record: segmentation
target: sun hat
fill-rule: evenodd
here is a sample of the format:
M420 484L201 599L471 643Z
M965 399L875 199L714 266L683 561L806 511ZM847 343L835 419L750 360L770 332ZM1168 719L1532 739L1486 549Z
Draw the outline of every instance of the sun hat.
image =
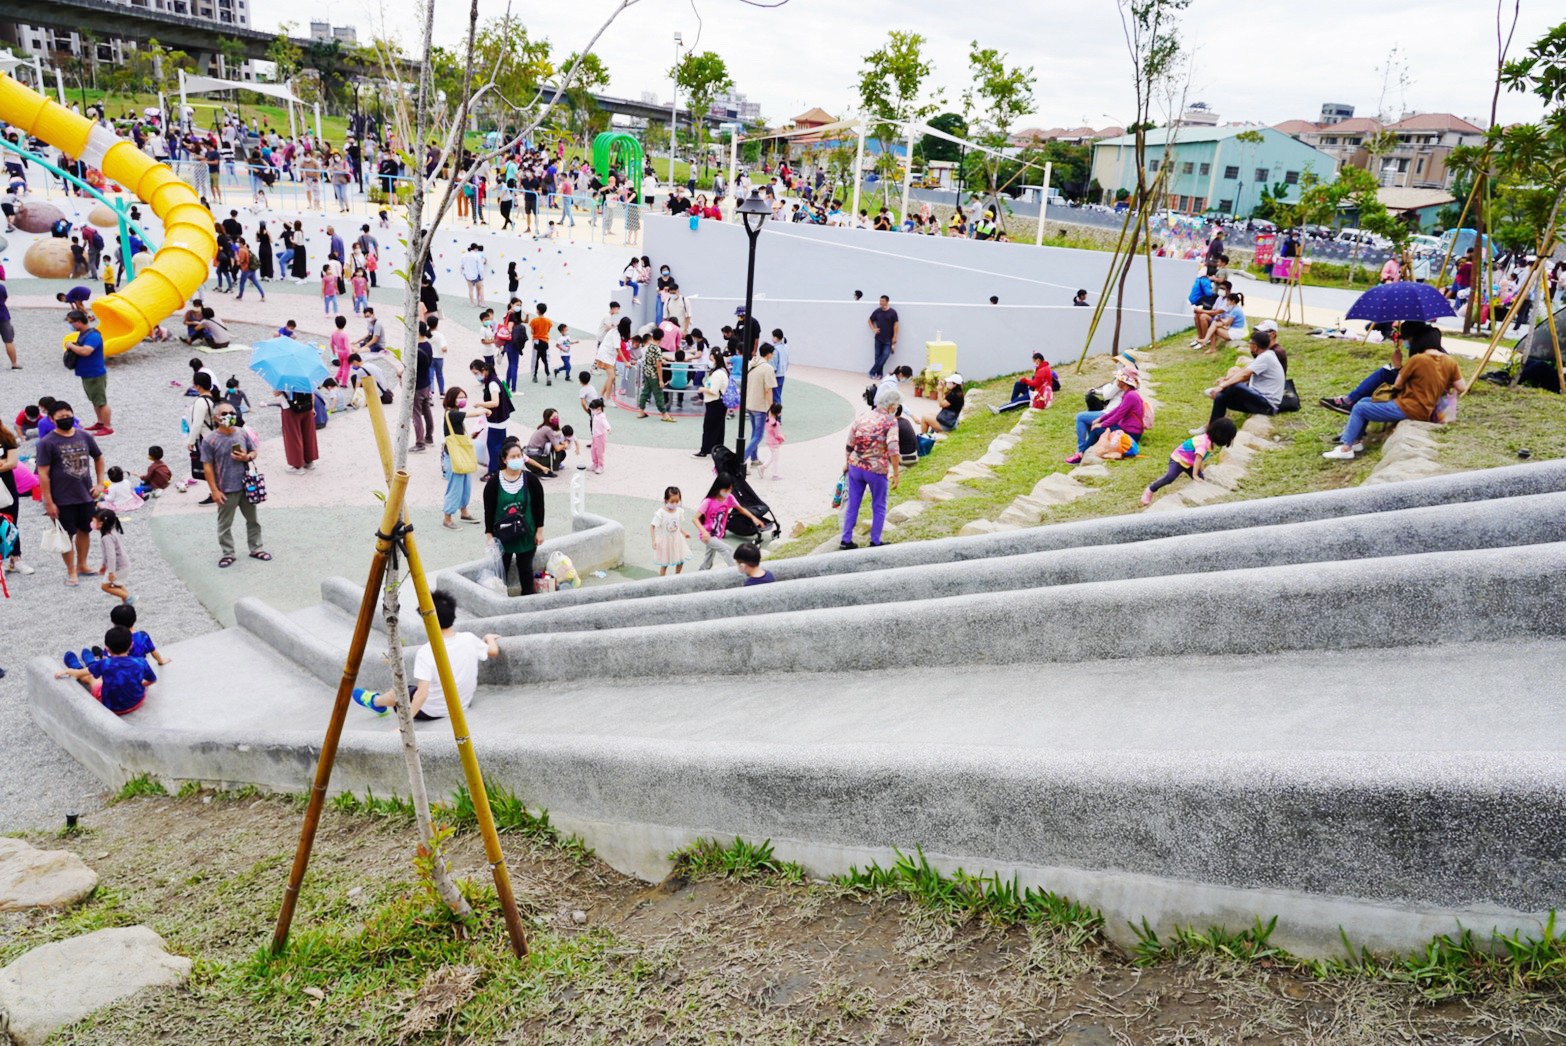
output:
M1140 377L1136 369L1129 367L1123 367L1116 371L1115 376L1115 380L1124 383L1134 389L1139 388Z
M964 383L964 380L960 374L954 372L945 379L945 384L953 384L960 385Z
M1258 331L1271 332L1275 332L1279 329L1277 323L1272 319L1260 321L1253 328Z

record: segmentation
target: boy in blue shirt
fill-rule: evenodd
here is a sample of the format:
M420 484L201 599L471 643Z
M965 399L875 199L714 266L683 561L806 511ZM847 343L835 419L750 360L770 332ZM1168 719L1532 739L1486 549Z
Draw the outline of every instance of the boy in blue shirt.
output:
M131 656L145 660L150 658L161 667L166 665L171 661L158 651L152 638L146 631L136 631L137 613L133 605L121 604L114 607L110 613L111 623L132 632Z
M106 632L104 640L108 655L81 668L68 668L56 673L55 678L73 678L88 687L93 697L114 714L122 716L135 711L144 702L147 688L157 679L146 660L131 655L133 636L129 629L116 625Z

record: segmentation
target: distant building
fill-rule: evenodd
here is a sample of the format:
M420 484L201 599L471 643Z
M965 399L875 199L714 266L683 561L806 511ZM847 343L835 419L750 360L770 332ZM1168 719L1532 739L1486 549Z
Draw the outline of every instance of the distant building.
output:
M251 0L100 0L105 3L191 18L213 23L215 32L220 34L224 25L250 26L251 22ZM0 19L0 42L8 43L27 56L38 56L52 64L56 54L81 55L88 44L80 33ZM97 65L122 64L136 47L136 41L112 37L99 37L90 56ZM247 60L234 67L228 66L220 55L214 54L206 73L233 79L255 79L250 64Z
M1113 126L1097 129L1085 126L1071 128L1054 127L1048 129L1024 128L1009 136L1008 143L1010 147L1022 149L1039 147L1051 141L1058 141L1074 145L1090 144L1103 139L1115 137L1124 133L1123 127Z
M1320 124L1324 126L1331 125L1353 118L1355 111L1355 107L1345 103L1328 102L1321 105Z
M1187 107L1178 119L1174 121L1176 126L1195 127L1212 127L1217 125L1219 121L1219 115L1205 102L1196 102Z
M1164 199L1157 205L1184 213L1199 214L1210 212L1246 217L1259 204L1263 188L1282 186L1282 200L1298 200L1300 176L1310 170L1325 181L1335 180L1336 166L1333 157L1273 129L1230 125L1219 127L1157 128L1146 133L1147 184L1159 176L1167 137L1173 137L1169 161L1173 168L1165 176ZM1091 174L1111 200L1119 189L1134 191L1137 181L1133 135L1124 135L1095 143ZM1263 141L1256 143L1237 141L1237 135L1249 131L1259 134Z
M1390 188L1449 189L1455 177L1446 164L1454 147L1479 144L1483 135L1483 129L1450 113L1406 114L1398 121L1385 124L1376 119L1352 117L1352 107L1334 104L1321 107L1325 118L1331 108L1335 120L1316 123L1293 119L1273 128L1333 156L1340 169L1345 164L1372 171L1381 186ZM1382 132L1390 132L1395 138L1383 155L1372 157L1370 147ZM1341 110L1349 110L1350 116L1341 117Z
M720 119L749 124L759 122L761 118L759 103L749 101L745 95L731 90L714 98L709 108L709 115Z
M357 34L356 27L350 25L340 26L334 26L328 21L319 21L311 20L310 25L310 40L321 42L330 42L335 40L345 46L357 46Z

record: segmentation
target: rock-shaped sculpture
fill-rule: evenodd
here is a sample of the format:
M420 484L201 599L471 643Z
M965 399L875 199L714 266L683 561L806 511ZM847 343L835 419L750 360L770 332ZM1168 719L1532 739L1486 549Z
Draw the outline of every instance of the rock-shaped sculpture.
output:
M73 266L69 240L51 237L35 241L27 250L23 258L23 267L31 275L38 278L53 279L62 279L71 277Z
M88 216L87 221L92 225L99 228L113 228L118 226L118 217L114 209L99 202L91 211Z
M61 209L43 200L23 200L17 208L17 212L13 220L16 227L23 232L39 234L48 233L55 222L65 217Z

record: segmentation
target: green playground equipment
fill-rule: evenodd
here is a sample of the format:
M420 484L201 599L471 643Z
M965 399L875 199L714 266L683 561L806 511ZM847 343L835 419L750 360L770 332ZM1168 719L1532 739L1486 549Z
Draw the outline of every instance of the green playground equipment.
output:
M592 161L594 169L600 178L607 178L616 165L622 165L630 177L633 186L634 198L639 202L642 198L642 185L644 165L644 152L640 141L628 132L602 132L595 137L592 147Z

